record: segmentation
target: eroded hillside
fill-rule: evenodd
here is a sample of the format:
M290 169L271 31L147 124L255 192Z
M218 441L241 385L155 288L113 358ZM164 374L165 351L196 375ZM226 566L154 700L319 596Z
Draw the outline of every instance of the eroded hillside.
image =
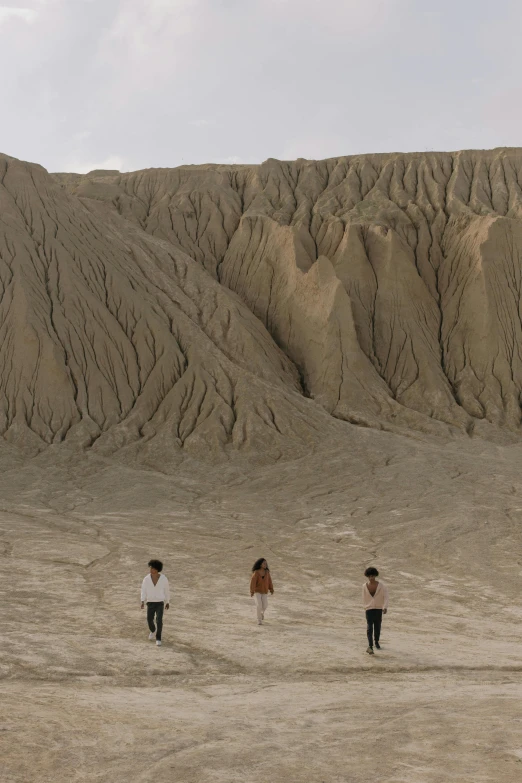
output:
M275 459L305 450L331 427L330 417L302 395L298 372L248 307L178 248L150 236L124 221L104 219L102 214L91 214L79 200L63 192L43 169L4 158L2 162L1 215L1 329L0 428L5 440L34 452L61 441L103 453L130 451L139 443L142 458L163 469L174 463L181 452L205 457L247 451L258 459Z
M502 149L486 152L369 155L320 161L267 162L259 166L204 166L140 171L49 175L42 167L0 157L0 321L1 327L0 430L6 440L35 452L62 441L106 453L137 455L156 466L174 464L181 454L218 458L240 454L264 461L302 453L323 438L334 438L345 429L340 420L379 427L402 427L444 435L459 432L512 439L520 434L522 378L522 263L522 150Z
M101 200L151 234L183 249L216 279L241 297L300 371L305 391L336 417L354 421L396 420L420 428L428 426L415 413L467 430L489 431L488 424L519 432L522 379L521 345L522 151L514 148L482 152L370 155L321 161L267 162L259 166L204 166L123 174L61 175L61 182L85 201Z

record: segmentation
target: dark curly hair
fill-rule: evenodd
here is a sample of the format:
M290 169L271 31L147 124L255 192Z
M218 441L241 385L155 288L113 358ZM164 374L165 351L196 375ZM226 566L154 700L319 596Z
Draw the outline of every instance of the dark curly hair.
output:
M267 559L263 557L261 557L255 562L252 568L252 573L260 568L262 563ZM266 570L269 571L268 564L267 565Z
M148 564L149 568L153 568L159 572L161 572L163 568L163 564L160 560L153 559L148 562Z
M374 567L369 567L365 570L364 574L367 578L372 576L376 577L379 575L379 571Z

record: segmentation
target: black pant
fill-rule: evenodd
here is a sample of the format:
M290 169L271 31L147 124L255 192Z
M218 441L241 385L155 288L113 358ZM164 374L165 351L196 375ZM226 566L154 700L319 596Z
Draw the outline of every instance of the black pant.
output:
M147 620L149 628L152 633L156 632L156 640L161 641L163 613L164 609L164 602L147 602Z
M370 609L366 610L367 630L368 643L370 647L373 647L373 637L375 637L375 642L379 643L381 627L383 611L382 609Z

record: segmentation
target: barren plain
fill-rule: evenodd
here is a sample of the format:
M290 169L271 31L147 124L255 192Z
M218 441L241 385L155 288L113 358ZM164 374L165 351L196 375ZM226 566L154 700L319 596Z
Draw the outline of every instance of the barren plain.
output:
M370 155L321 161L267 162L259 166L195 166L130 173L50 174L39 166L0 155L0 528L2 631L0 642L0 778L8 783L75 783L79 781L211 783L287 782L486 783L522 780L521 476L522 312L522 149L449 153ZM149 643L138 591L149 557L161 557L173 591L161 649ZM391 592L380 653L368 657L360 592L365 566L377 564ZM270 563L276 590L264 625L258 628L248 589L250 565L261 555Z

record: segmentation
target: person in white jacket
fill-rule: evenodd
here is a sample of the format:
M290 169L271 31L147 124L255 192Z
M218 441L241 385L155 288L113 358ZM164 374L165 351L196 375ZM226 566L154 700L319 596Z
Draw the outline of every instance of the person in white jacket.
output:
M143 580L141 590L141 610L147 605L147 619L149 630L149 640L156 640L156 645L161 647L162 641L163 611L169 609L170 595L169 583L167 577L161 573L164 564L158 560L150 560L148 564L150 572Z
M386 585L382 582L376 580L380 572L374 567L370 567L365 570L364 574L367 578L367 582L363 585L362 592L363 603L366 613L368 646L367 653L374 655L374 638L375 640L375 647L380 651L380 637L382 618L383 614L387 614L388 604L388 591Z

